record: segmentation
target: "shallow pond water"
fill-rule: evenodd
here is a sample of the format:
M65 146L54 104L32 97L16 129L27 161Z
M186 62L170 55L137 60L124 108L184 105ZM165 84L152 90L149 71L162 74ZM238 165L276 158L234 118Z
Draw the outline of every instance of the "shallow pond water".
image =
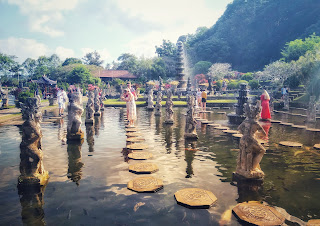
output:
M236 166L238 140L219 131L198 122L197 129L199 139L195 142L184 141L185 108L175 108L174 125L164 125L164 107L162 117L155 117L153 112L149 112L144 108L137 108L138 119L137 126L154 158L147 161L157 164L160 170L152 175L164 181L164 188L156 193L136 193L127 189L127 182L139 176L128 171L128 165L142 161L127 160L125 126L123 118L124 109L106 108L101 118L96 118L96 127L86 127L83 122L82 129L86 134L83 144L66 144L65 140L67 119L59 120L55 123L42 124L44 160L44 168L49 171L50 178L46 187L37 193L27 195L17 189L17 181L19 174L21 131L17 126L0 126L0 200L0 225L20 225L24 224L41 225L195 225L218 225L222 216L231 225L241 224L234 216L228 217L223 213L239 202L248 201L263 201L278 208L283 212L284 210L290 215L306 221L310 219L320 218L320 152L312 148L313 144L320 143L319 135L277 124L264 124L264 128L269 129L269 145L260 166L266 175L263 185L248 184L240 185L232 182L232 174ZM189 209L176 204L174 193L182 188L197 187L212 191L219 200L209 209ZM215 110L200 116L235 129L236 125L228 125L226 114L220 114L222 110ZM283 140L299 141L307 147L301 149L282 147L277 143ZM53 112L45 112L45 122L48 115L57 115ZM273 117L279 120L283 115L277 114ZM291 116L287 116L286 120L298 120Z

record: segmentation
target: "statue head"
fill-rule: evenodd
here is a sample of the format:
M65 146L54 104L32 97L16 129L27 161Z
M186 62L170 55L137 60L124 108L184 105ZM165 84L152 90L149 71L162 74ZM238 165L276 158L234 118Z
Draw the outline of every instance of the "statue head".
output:
M260 118L261 108L260 101L257 101L256 105L250 105L249 103L245 103L244 106L244 113L247 118L247 119L252 120L258 120Z
M40 122L42 117L42 114L39 108L40 106L40 104L37 98L27 98L25 103L20 103L22 115L22 118L25 120L32 120L38 122Z

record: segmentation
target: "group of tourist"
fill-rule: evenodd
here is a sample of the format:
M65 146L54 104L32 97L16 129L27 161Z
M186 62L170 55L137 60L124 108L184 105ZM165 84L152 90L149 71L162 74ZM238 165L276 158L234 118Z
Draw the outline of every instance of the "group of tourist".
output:
M197 100L197 105L198 103L197 107L202 109L202 111L206 111L206 110L207 94L205 90L200 90L200 89L199 87L196 94Z

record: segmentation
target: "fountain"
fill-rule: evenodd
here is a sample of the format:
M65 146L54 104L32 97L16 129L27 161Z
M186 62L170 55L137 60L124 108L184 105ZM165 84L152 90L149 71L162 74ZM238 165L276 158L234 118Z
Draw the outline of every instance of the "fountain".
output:
M79 141L83 139L84 135L84 134L80 127L82 122L81 120L81 116L83 112L82 103L81 93L79 89L77 89L77 91L72 93L71 96L68 108L68 118L67 133L67 137L68 141L75 140L75 141Z
M238 128L241 134L243 135L240 140L239 148L240 150L238 155L236 172L234 174L236 178L241 179L263 179L265 173L261 169L259 164L266 150L257 140L255 137L255 133L260 130L265 136L266 134L262 126L257 122L260 116L261 110L260 101L258 101L256 106L252 106L247 103L244 106L244 111L246 118L240 125Z
M45 185L47 182L49 177L48 172L44 170L43 161L42 143L41 141L42 135L40 123L42 118L42 114L40 110L37 98L27 98L26 103L20 103L22 115L22 117L25 121L22 125L22 141L20 145L20 151L21 149L20 158L20 172L21 174L18 179L18 187L38 187Z
M160 116L161 114L162 103L161 105L162 97L162 92L159 90L157 94L157 100L155 108L155 114L156 116Z
M95 114L94 105L94 101L93 92L91 91L89 91L88 97L88 101L86 105L86 118L85 123L86 125L89 124L93 125L94 123L94 112Z
M175 123L173 121L173 106L172 95L171 90L167 90L167 94L166 107L166 114L165 123L167 124L171 124Z
M316 96L310 96L309 107L308 106L307 117L307 122L316 122Z
M183 71L184 71L184 66L183 68L184 63L183 62L184 59L183 54L184 56L183 44L180 40L177 44L177 47L176 70L177 73L176 80L179 81L179 84L177 88L178 88L178 92L185 92L187 85L186 87L187 81L183 79L185 75Z
M153 99L153 90L154 89L150 88L148 94L148 104L147 108L149 111L153 111L154 110Z
M194 97L190 95L187 96L188 104L188 109L186 118L185 133L184 137L187 139L198 139L198 136L196 130L196 125L197 123L195 119L194 118Z
M247 88L247 84L245 83L241 83L240 85L239 96L237 97L238 101L235 105L236 112L227 115L230 123L233 124L241 124L244 119L246 118L244 114L244 104L248 102L248 95L249 91Z

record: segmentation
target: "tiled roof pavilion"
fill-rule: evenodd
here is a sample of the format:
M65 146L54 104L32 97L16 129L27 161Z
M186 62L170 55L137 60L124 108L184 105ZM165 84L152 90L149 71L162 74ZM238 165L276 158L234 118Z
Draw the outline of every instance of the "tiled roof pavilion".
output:
M101 70L95 73L96 76L101 78L102 80L107 79L117 78L122 79L135 79L138 77L134 75L126 70Z

